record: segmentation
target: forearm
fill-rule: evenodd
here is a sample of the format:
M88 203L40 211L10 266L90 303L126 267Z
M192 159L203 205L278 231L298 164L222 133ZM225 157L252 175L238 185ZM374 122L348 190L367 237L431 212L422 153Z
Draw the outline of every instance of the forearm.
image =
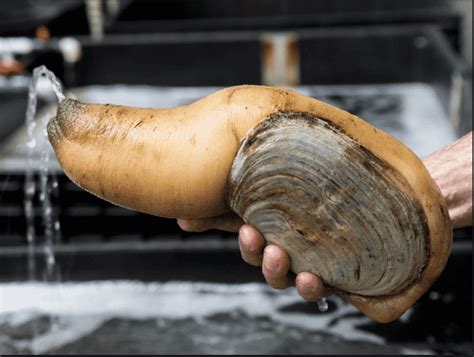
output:
M424 160L424 164L440 189L442 194L446 201L454 228L459 228L472 225L472 131L463 137L442 149L436 152Z

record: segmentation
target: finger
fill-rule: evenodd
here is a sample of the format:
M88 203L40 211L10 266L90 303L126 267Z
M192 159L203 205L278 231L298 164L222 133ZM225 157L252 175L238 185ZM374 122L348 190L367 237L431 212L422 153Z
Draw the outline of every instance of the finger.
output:
M321 279L315 275L307 272L303 272L298 274L295 281L297 290L300 296L309 301L315 301L320 298L330 295L330 290L325 287Z
M239 234L239 245L242 257L243 260L247 263L254 266L261 266L262 264L263 252L265 245L264 239L256 229L249 225L244 225L240 227Z
M219 216L209 218L199 219L178 219L177 222L181 229L188 232L202 232L211 229L217 229L232 232L237 232L244 223L240 217L233 213L230 213Z
M210 229L217 229L230 232L238 232L240 227L245 223L237 214L233 213L228 213L219 216L207 219L209 222Z
M292 285L292 279L288 276L290 265L290 261L289 257L283 250L278 247L274 245L267 245L264 250L262 264L262 271L265 278L268 284L272 287L278 289L284 289Z
M177 219L177 223L182 230L188 232L200 232L204 231L208 229L208 223L200 219Z

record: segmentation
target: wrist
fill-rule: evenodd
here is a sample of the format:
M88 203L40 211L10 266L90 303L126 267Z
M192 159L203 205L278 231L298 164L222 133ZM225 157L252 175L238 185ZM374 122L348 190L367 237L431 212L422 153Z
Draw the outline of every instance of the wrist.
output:
M433 154L424 160L425 166L439 188L446 202L454 228L459 228L472 225L472 133L470 133L457 141Z

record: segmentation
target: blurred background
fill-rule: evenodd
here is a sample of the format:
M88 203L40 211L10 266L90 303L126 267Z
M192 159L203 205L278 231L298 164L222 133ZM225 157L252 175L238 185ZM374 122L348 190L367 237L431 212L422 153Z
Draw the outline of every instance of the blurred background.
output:
M456 230L452 254L444 273L431 289L398 321L383 326L371 322L339 298L330 297L328 311L320 312L316 304L302 301L293 288L278 292L267 287L258 268L248 266L241 260L235 234L213 231L197 234L181 232L175 221L141 214L108 204L76 187L62 172L44 137L44 123L55 111L56 101L48 81L38 82L38 125L30 131L24 125L32 69L45 64L60 80L67 95L87 101L150 107L169 107L190 103L224 86L251 84L284 86L348 110L398 138L423 158L472 130L472 1L419 0L401 1L377 0L258 0L66 0L19 0L2 2L0 14L0 353L237 353L382 354L433 353L472 354L472 228ZM40 193L46 176L49 209ZM45 229L48 218L53 224L53 233ZM26 145L33 134L36 146Z

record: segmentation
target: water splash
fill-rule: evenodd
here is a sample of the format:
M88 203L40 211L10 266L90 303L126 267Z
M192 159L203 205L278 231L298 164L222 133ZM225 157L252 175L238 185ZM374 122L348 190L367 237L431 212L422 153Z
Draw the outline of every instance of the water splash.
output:
M38 95L37 90L38 83L41 77L46 77L53 86L53 90L59 102L65 99L61 85L55 75L44 66L39 66L33 70L33 75L29 87L28 100L25 123L27 135L27 140L26 145L28 149L28 166L25 174L24 193L24 208L26 223L26 236L28 244L28 280L36 280L36 270L35 251L37 238L37 234L35 224L35 214L34 199L37 192L39 191L39 199L41 203L42 219L45 241L44 245L45 271L43 275L46 281L54 281L57 271L57 269L52 245L60 239L60 226L59 221L55 218L51 202L51 193L56 190L58 186L56 177L49 173L50 150L47 146L43 148L40 158L39 183L36 182L34 169L36 160L35 151L38 147L37 139L35 135L37 127L37 120L35 120L37 108L37 99ZM47 143L47 136L46 129L44 126L43 137Z

